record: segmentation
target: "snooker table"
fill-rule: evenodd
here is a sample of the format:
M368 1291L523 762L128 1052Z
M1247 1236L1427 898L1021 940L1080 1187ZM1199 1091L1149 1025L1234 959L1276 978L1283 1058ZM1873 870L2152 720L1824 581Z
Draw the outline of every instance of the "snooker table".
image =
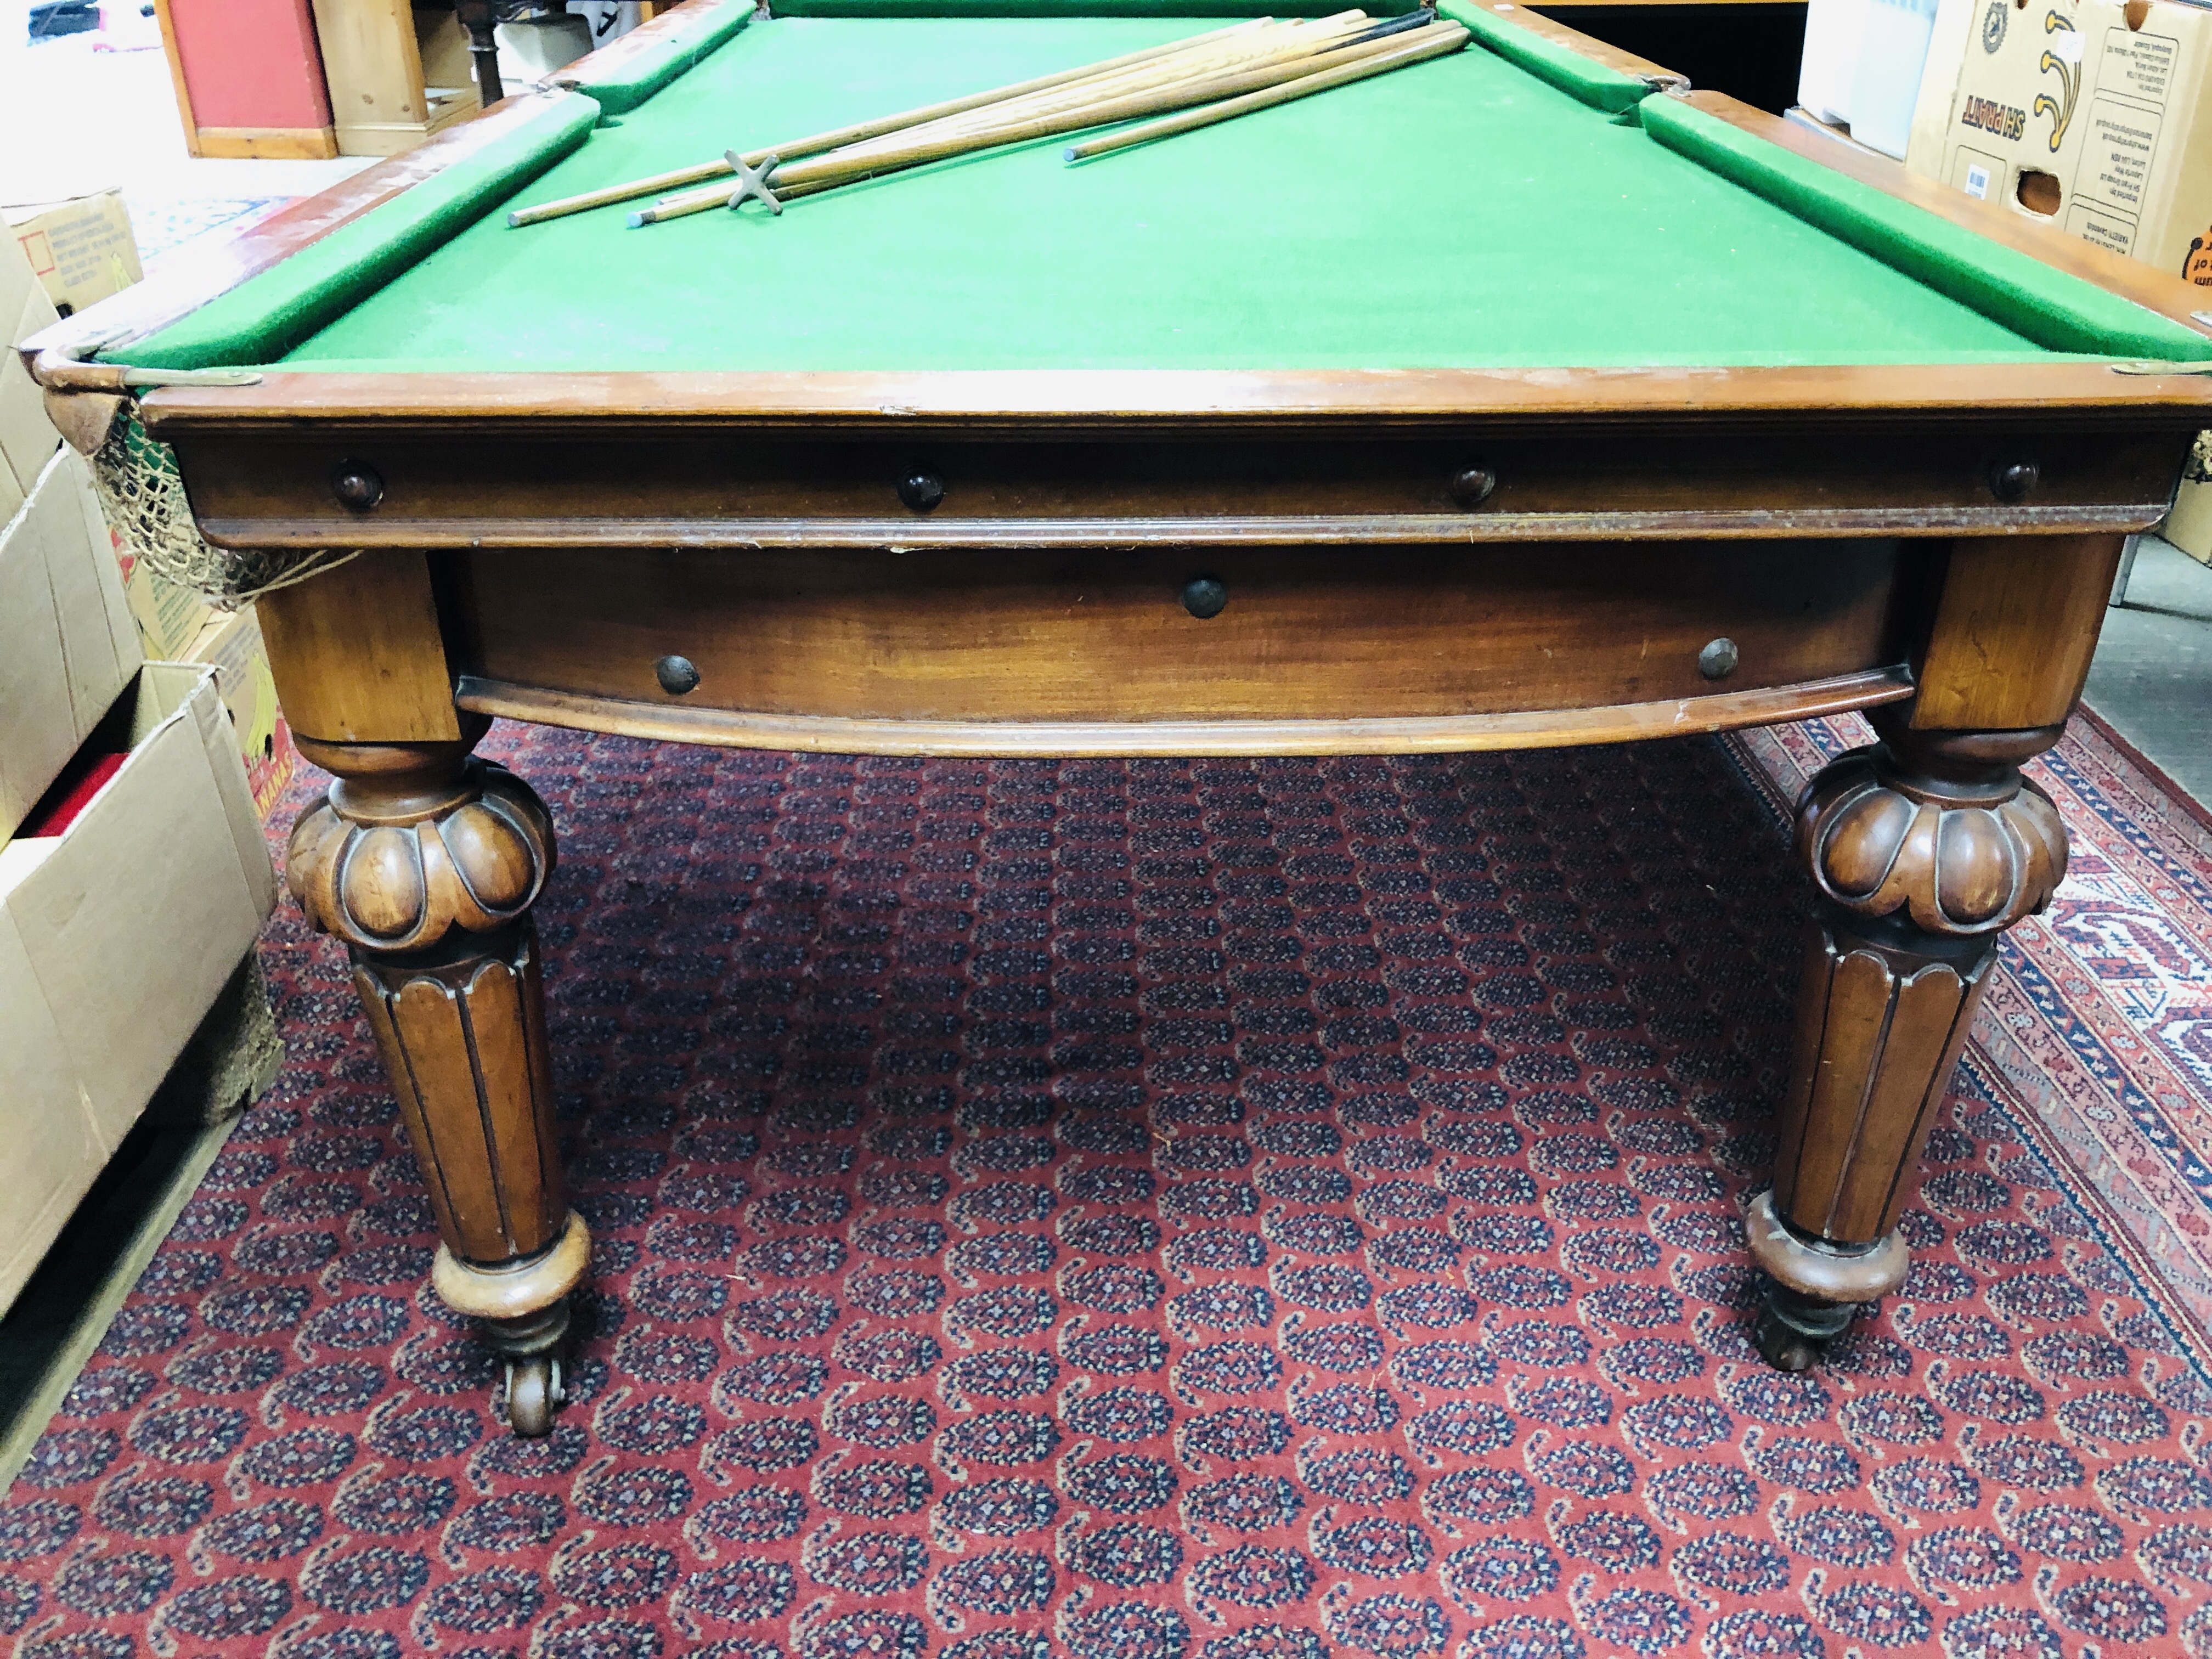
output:
M507 210L1181 37L1234 11L1213 0L809 0L770 10L692 0L544 88L157 275L26 348L60 425L114 479L162 456L181 478L185 534L299 576L259 600L276 686L302 751L337 780L294 831L289 881L315 925L343 939L441 1224L434 1287L507 1358L509 1422L543 1433L560 1399L559 1348L590 1241L563 1194L532 904L556 858L552 821L526 781L470 754L494 715L685 742L887 754L1182 757L1470 750L1698 733L1863 708L1881 741L1826 768L1798 805L1796 850L1814 892L1773 1182L1745 1216L1749 1252L1771 1280L1759 1341L1771 1362L1799 1369L1906 1273L1898 1212L2007 926L2044 906L2065 869L2064 832L2021 764L2056 741L2080 692L2124 538L2158 521L2212 397L2193 289L1761 115L1515 7L1443 3L1475 37L1461 53L1150 148L1068 168L1050 143L961 160L793 204L629 229L620 206L514 230Z

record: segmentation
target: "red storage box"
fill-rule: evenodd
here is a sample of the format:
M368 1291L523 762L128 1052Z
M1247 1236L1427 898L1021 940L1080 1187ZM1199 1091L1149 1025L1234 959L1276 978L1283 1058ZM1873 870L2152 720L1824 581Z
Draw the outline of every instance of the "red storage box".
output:
M307 0L155 0L188 149L195 156L276 159L327 159L338 154L320 53Z

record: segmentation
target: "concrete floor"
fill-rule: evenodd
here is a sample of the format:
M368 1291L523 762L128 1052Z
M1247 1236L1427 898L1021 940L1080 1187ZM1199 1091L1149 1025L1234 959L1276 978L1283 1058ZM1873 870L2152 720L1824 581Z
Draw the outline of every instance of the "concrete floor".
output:
M2084 701L2198 803L2212 806L2212 569L2157 538L2142 538L2122 603L2108 610Z

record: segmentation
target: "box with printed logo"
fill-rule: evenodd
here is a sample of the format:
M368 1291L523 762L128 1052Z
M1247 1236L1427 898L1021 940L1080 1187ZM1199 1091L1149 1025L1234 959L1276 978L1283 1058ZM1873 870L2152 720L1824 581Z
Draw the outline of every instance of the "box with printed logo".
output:
M1909 167L1969 194L2057 224L2081 238L2212 286L2212 10L2166 0L1947 0L1939 9L1906 157Z
M1907 167L1969 194L2057 223L2079 238L2166 270L2207 288L2203 319L2212 319L2212 10L2162 0L1941 0L1907 150ZM2206 477L2201 443L2162 533L2197 557L2212 563L2212 477Z

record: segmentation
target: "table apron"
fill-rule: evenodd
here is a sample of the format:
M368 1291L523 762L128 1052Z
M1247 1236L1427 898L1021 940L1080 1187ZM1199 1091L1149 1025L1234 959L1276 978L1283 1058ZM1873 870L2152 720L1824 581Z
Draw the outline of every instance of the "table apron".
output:
M361 555L361 562L428 558L459 705L480 712L703 741L905 752L1303 752L1489 747L1717 729L1863 706L1911 694L1905 598L1942 555L1936 543L1857 539L1823 542L1583 543L1542 551L1500 546L1373 548L1357 557L1310 545L1064 550L1012 559L991 551L763 551L513 550Z
M2149 527L2167 510L2187 433L1900 424L1897 430L1542 431L1473 427L1450 432L1255 439L1066 436L1011 441L922 430L896 441L684 430L648 442L630 428L612 434L557 429L526 435L336 429L180 433L177 450L196 516L209 540L235 549L394 548L976 549L1004 550L1266 544L1374 545L1628 539L2129 532ZM342 501L334 480L368 473L378 484L373 504ZM2000 469L2027 462L2029 488L2000 494Z
M1578 514L1486 516L1393 515L1338 518L1132 519L970 521L860 520L562 520L490 528L465 521L417 521L340 534L344 526L276 525L221 517L200 520L201 532L215 545L241 550L319 550L331 548L688 550L733 553L772 550L1010 552L1176 547L1463 545L1626 540L1654 542L1990 534L2138 533L2156 527L2171 507L2169 499L2088 507L1957 511L1893 510Z

